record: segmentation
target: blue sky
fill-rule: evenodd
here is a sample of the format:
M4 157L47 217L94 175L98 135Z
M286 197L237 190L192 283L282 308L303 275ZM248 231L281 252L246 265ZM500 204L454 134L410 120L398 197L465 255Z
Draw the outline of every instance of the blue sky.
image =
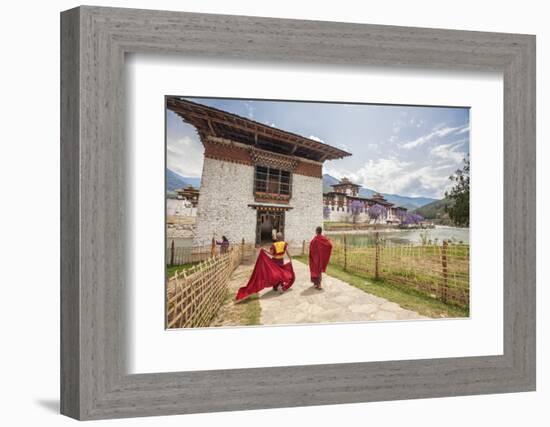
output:
M325 162L323 172L338 178L346 177L363 186L380 192L404 195L441 198L450 184L449 175L462 166L462 160L469 151L469 108L398 106L301 102L188 98L190 100L214 107L341 148L354 155L343 159ZM167 167L184 176L200 177L203 163L203 148L194 127L185 123L169 110L167 116Z

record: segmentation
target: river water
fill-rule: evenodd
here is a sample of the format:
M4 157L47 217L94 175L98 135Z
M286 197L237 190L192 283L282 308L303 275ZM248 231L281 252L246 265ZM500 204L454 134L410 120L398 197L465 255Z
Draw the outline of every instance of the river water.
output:
M423 240L431 240L432 243L441 244L443 240L449 240L455 243L460 243L469 244L469 228L462 228L442 226L437 226L431 229L391 230L379 230L379 234L380 238L391 244L411 244L418 245L422 244ZM375 243L375 231L345 233L347 244L354 246L363 246L370 245ZM343 234L333 234L326 232L327 236L336 241L343 241Z
M442 226L437 226L432 229L422 229L400 230L393 229L389 230L379 230L380 238L391 244L412 244L417 245L422 243L422 236L425 236L426 240L430 240L434 243L441 244L443 240L450 240L456 243L469 243L469 228L462 228ZM345 232L347 244L355 246L361 246L370 245L375 243L375 231L362 231L360 232ZM188 238L168 238L166 242L168 250L173 239L176 248L183 247L192 247L192 239ZM336 241L343 241L343 234L337 233L332 234L329 230L327 236Z

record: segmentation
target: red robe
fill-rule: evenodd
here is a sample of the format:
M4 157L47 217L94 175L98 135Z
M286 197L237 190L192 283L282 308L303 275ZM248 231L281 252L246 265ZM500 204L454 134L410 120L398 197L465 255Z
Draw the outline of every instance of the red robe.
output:
M332 248L332 244L329 239L322 235L317 235L310 241L309 252L309 263L310 273L312 281L320 277L322 272L325 272L330 259Z
M274 261L261 249L253 271L246 286L240 287L235 299L240 300L250 295L258 292L267 287L272 287L282 282L282 289L286 291L294 284L295 276L291 262L285 264L281 266Z

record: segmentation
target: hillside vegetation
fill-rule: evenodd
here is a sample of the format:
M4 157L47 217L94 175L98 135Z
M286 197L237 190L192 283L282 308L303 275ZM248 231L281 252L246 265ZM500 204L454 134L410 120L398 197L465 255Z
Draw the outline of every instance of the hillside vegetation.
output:
M447 225L453 225L453 223L450 219L448 214L445 210L445 206L450 206L452 202L448 199L444 198L415 209L413 212L422 215L425 219L433 221L438 224Z

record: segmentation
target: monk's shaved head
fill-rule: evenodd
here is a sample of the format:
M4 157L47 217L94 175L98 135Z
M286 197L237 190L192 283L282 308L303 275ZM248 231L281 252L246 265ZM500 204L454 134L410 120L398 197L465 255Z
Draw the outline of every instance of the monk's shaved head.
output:
M316 226L316 234L320 235L321 233L322 235L322 227L318 226L317 228Z

